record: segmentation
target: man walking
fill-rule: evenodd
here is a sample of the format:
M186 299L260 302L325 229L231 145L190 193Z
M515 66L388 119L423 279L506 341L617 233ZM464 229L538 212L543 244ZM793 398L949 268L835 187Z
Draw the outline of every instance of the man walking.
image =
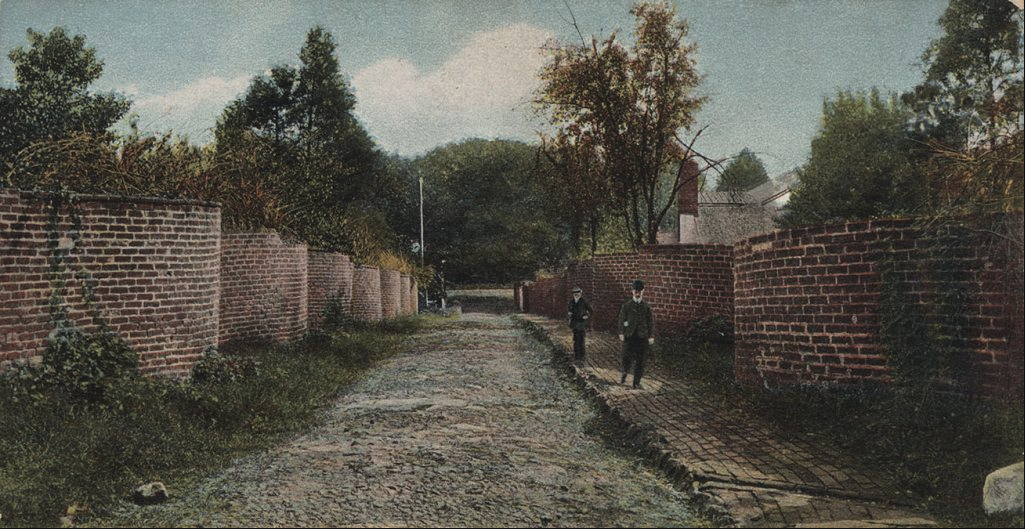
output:
M593 310L587 300L582 297L582 290L579 286L572 289L572 299L569 303L568 308L569 325L573 332L574 348L574 362L583 362L585 354L585 336L588 322Z
M643 300L644 283L640 280L635 280L632 285L632 299L623 304L619 316L619 337L623 344L623 368L621 382L625 384L627 375L633 364L633 388L639 389L644 370L644 366L650 345L654 343L654 323L652 310L649 304Z

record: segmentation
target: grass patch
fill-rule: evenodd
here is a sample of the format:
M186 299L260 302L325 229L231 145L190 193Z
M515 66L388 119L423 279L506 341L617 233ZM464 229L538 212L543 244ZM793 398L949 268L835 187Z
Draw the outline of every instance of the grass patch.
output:
M425 318L403 318L315 335L302 341L280 347L242 348L222 355L204 378L188 382L130 377L111 381L103 402L93 402L59 387L27 388L29 382L8 373L0 382L0 516L0 526L54 526L73 504L80 522L91 514L103 516L116 501L127 498L137 484L157 480L166 483L173 494L239 456L277 444L284 436L300 432L319 422L319 411L362 373L381 360L401 350L403 339L424 324Z
M859 389L815 386L800 386L771 391L742 387L734 382L732 344L715 342L703 337L664 342L653 347L652 362L694 383L711 399L739 412L758 418L784 436L810 437L825 445L834 446L855 460L891 474L903 490L910 491L928 511L959 526L996 527L1022 527L1022 516L987 517L982 510L982 489L986 475L996 469L1020 461L1023 455L1025 424L1022 407L945 394L901 391L890 388Z

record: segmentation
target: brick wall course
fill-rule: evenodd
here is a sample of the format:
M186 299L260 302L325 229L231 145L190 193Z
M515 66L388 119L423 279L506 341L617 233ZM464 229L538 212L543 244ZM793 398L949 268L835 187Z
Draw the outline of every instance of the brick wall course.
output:
M1022 253L1019 245L987 239L983 229L950 235L923 234L910 219L864 221L771 232L728 245L663 245L642 247L638 253L599 255L590 260L571 263L562 276L514 285L514 293L523 311L562 319L571 286L581 286L594 308L593 329L614 332L620 305L630 297L630 282L638 277L646 282L646 298L654 309L658 335L682 333L698 318L717 314L733 321L736 338L736 379L754 386L811 383L857 385L890 383L892 377L880 336L881 318L882 262L892 269L892 277L902 285L908 309L930 319L938 309L940 293L955 288L965 296L958 326L963 327L968 371L952 390L1022 401L1023 373L1022 332L1023 308ZM1021 214L1006 217L1011 240L1022 240Z
M641 252L599 255L589 260L571 263L562 277L539 280L522 288L528 311L563 318L572 286L580 286L593 308L592 329L610 332L615 332L621 305L631 297L631 283L636 278L646 282L645 299L652 305L658 335L682 334L697 319L712 315L720 315L729 320L733 313L732 247L727 245L660 245L642 247Z
M351 302L353 266L348 256L340 253L310 250L308 257L308 313L309 325L311 329L321 328L324 322L324 315L330 300L336 300L345 316L351 313Z
M365 322L379 321L383 318L382 305L380 271L377 267L367 266L355 266L353 278L352 313L354 320Z
M967 341L964 353L970 369L958 383L966 392L1002 398L1021 398L1021 288L1012 285L1021 278L1020 251L994 250L981 236L964 233L945 237L917 230L911 220L877 220L773 232L748 239L735 245L735 286L736 378L749 385L815 383L859 385L891 382L892 376L880 335L883 270L893 269L892 276L906 293L907 310L926 316L936 312L940 292L954 288L963 290L962 317ZM955 265L955 272L936 271Z
M76 242L70 207L60 207L56 244L70 253L68 273L80 268L79 277L69 279L66 302L72 320L86 331L96 330L82 300L85 274L95 282L96 307L101 317L138 353L143 373L179 376L187 374L206 348L218 342L220 214L218 205L203 202L132 197L79 196L73 205L82 225ZM48 239L52 194L17 190L0 190L0 365L17 360L38 361L46 347L46 337L52 329L48 301L56 280L50 269Z
M243 342L280 343L300 338L308 331L308 265L309 253L306 245L282 241L277 233L223 233L221 248L221 278L220 343Z
M381 298L382 316L385 319L390 319L400 316L401 286L401 275L399 271L388 269L381 269L379 273Z
M400 276L400 315L412 315L410 299L411 301L411 276L403 272Z
M418 283L415 277L411 276L410 281L410 314L415 315L419 313L419 304Z

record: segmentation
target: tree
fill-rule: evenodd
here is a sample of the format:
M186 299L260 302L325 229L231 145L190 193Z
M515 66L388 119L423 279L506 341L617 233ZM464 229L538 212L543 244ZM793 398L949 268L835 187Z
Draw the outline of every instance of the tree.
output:
M769 181L767 171L759 158L749 149L745 148L729 162L719 176L716 191L737 192L745 192Z
M780 224L791 227L845 220L875 218L912 212L928 199L924 176L916 166L922 152L916 152L916 143L907 133L907 125L912 115L911 109L894 98L884 99L874 90L868 93L839 92L835 100L825 102L821 128L812 142L810 159L798 172L799 182L786 207Z
M689 132L694 124L694 116L706 99L693 94L700 81L693 58L697 46L686 42L688 27L685 20L677 20L675 9L666 3L653 4L643 3L631 8L636 20L633 46L628 50L620 44L615 32L600 43L592 37L590 44L553 46L549 51L551 59L540 74L542 85L537 94L536 105L558 131L554 137L543 141L556 167L572 166L570 162L561 159L559 149L567 145L575 155L585 151L589 157L588 170L597 173L568 179L567 185L597 178L607 183L609 205L627 224L635 245L655 243L659 227L675 200L675 194L683 184L681 172L668 171L672 184L668 200L659 200L659 183L671 166L683 167L681 162L699 156L692 147L700 132L688 143L679 138L680 129Z
M268 75L254 79L245 95L229 104L218 121L215 133L218 156L230 165L234 159L255 170L245 177L259 179L278 196L290 219L286 228L314 246L353 250L354 233L369 230L379 234L381 204L391 197L378 191L395 189L394 182L381 182L390 173L384 170L384 161L369 135L353 114L355 99L342 77L335 54L336 46L330 33L318 26L309 31L299 57L300 67L281 66L273 67Z
M97 94L89 91L89 86L101 76L104 62L97 58L95 49L85 47L85 37L79 34L69 38L64 28L56 27L46 34L27 29L29 48L16 47L7 55L14 65L16 88L0 88L0 115L4 116L0 124L0 160L10 165L18 154L35 141L64 139L78 133L90 134L98 137L126 114L131 103L119 94Z
M906 100L916 103L922 129L949 145L964 148L979 142L990 142L992 147L1000 136L1012 136L1022 128L1023 87L1022 42L1023 13L1009 2L994 2L979 0L952 0L939 21L945 34L932 42L922 57L926 68L925 79Z
M515 141L473 139L437 148L415 162L416 176L424 179L424 206L427 258L436 269L441 269L441 259L445 260L444 272L448 280L457 283L506 282L530 276L539 269L551 267L565 260L568 249L566 230L547 190L534 175L536 147Z
M558 131L551 139L543 139L544 143L539 150L544 158L539 160L534 172L541 177L557 207L569 224L571 246L578 248L586 230L591 256L598 251L600 231L612 203L612 197L605 165L591 135L573 135Z
M1022 151L1023 135L1023 12L1007 2L952 0L939 21L945 34L933 41L922 57L927 68L924 82L904 98L913 104L918 112L918 126L924 133L931 155L927 168L936 200L930 213L938 217L957 217L967 214L1021 211L1023 206L1023 168Z

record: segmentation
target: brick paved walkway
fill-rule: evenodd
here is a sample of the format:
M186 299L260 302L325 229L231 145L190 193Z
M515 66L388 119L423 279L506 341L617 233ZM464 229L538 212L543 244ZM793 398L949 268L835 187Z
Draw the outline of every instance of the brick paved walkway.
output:
M620 383L620 341L613 335L589 332L587 365L573 368L586 390L614 415L624 421L662 468L679 480L692 480L696 496L706 501L709 510L724 517L726 522L748 527L817 526L832 524L838 527L862 526L869 527L933 526L937 523L902 499L896 484L884 474L847 461L839 451L809 439L784 439L755 419L724 409L706 399L683 380L649 366L640 391ZM532 315L521 315L536 328L543 330L554 346L570 359L573 337L563 322Z

